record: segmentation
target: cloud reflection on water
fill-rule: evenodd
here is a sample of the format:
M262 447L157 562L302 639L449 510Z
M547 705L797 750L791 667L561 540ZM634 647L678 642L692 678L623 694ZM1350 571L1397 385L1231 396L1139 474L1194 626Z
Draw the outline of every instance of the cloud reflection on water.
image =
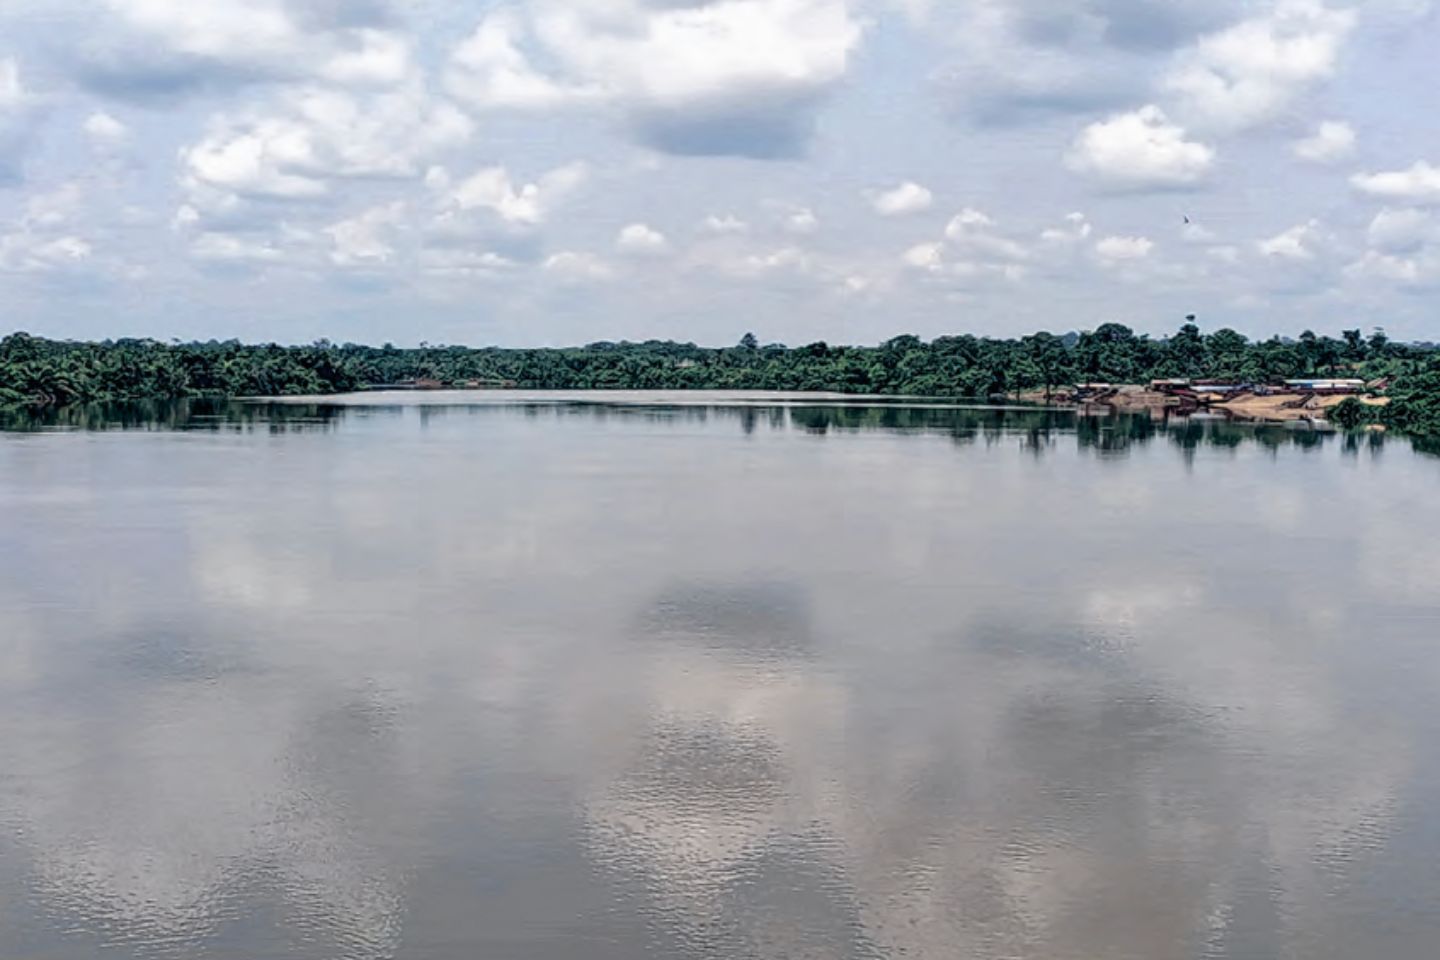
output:
M258 956L462 956L510 945L528 957L571 956L601 923L593 897L639 904L646 935L626 927L616 951L633 956L1243 957L1263 952L1341 958L1347 899L1385 857L1424 856L1388 845L1413 791L1421 726L1404 697L1382 705L1349 646L1375 603L1403 601L1433 619L1434 599L1411 589L1401 563L1439 516L1422 498L1434 464L1389 456L1350 468L1282 447L1201 448L1188 465L1151 443L1119 462L1058 443L1036 461L1003 423L961 432L986 442L956 452L922 415L840 413L822 442L804 412L750 423L731 411L647 414L527 409L431 413L424 431L407 415L333 420L327 433L6 439L0 589L0 816L3 884L28 888L30 904L0 907L0 953L94 941L116 956L216 956L226 943ZM495 915L489 886L455 886L456 860L504 888L541 875L560 928ZM1372 650L1410 649L1410 627L1380 623L1366 636ZM441 884L455 887L450 907L415 899ZM553 847L584 868L552 877Z

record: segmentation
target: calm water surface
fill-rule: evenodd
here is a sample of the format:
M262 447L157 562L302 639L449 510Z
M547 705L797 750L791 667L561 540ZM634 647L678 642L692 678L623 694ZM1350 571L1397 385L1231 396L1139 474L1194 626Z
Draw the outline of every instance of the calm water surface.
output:
M0 438L0 959L493 960L952 958L1050 960L1434 960L1440 938L1440 462L1396 440L1009 411L714 396L581 398L506 395L363 397L345 403L92 410L34 423L12 416Z

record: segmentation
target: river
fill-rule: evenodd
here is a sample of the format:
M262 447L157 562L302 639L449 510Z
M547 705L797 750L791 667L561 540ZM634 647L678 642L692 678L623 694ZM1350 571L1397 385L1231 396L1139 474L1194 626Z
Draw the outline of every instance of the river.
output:
M1 420L0 445L0 957L213 960L543 960L941 958L1053 960L1430 960L1440 942L1440 533L1440 461L1400 440L1226 424L774 395L565 394L369 395L321 401L116 407Z

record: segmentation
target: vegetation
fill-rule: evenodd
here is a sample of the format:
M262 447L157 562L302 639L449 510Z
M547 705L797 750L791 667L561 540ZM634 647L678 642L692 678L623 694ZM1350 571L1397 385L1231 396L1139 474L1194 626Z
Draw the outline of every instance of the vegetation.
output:
M899 336L873 347L761 344L749 333L736 346L716 349L671 342L602 342L570 349L511 349L421 345L417 350L319 342L305 346L245 345L236 341L191 343L130 339L94 343L48 340L17 332L0 340L0 406L56 406L95 401L325 394L421 380L452 386L499 382L530 389L765 389L982 398L1079 382L1135 383L1162 377L1211 377L1263 382L1302 376L1347 376L1393 380L1391 405L1383 409L1346 405L1340 417L1358 425L1375 419L1419 434L1440 435L1440 352L1428 345L1392 344L1380 330L1367 338L1357 330L1345 331L1340 340L1307 332L1296 339L1251 340L1228 328L1205 334L1190 319L1169 338L1150 338L1114 322L1090 331L1060 336L1043 332L1013 340L947 335L927 343L914 336Z

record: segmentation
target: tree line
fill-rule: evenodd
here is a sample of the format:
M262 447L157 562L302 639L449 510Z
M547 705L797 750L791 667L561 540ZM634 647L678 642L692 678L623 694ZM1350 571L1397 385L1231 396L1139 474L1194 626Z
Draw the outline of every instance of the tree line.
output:
M1391 342L1380 329L1367 336L1350 329L1337 338L1306 332L1295 338L1252 340L1229 328L1204 334L1190 317L1173 336L1154 338L1113 322L1094 330L1060 335L1044 332L1010 340L957 334L926 341L908 334L871 346L762 344L749 333L733 347L713 348L667 341L599 342L576 348L509 349L435 345L405 348L319 341L304 346L248 345L234 340L180 343L137 338L88 342L53 340L16 332L0 340L0 405L57 405L122 400L328 394L424 380L448 386L501 382L525 389L731 389L815 391L967 398L986 398L1082 382L1134 383L1169 377L1209 377L1261 383L1306 376L1380 378L1394 381L1386 421L1414 432L1440 434L1440 353L1432 345Z

